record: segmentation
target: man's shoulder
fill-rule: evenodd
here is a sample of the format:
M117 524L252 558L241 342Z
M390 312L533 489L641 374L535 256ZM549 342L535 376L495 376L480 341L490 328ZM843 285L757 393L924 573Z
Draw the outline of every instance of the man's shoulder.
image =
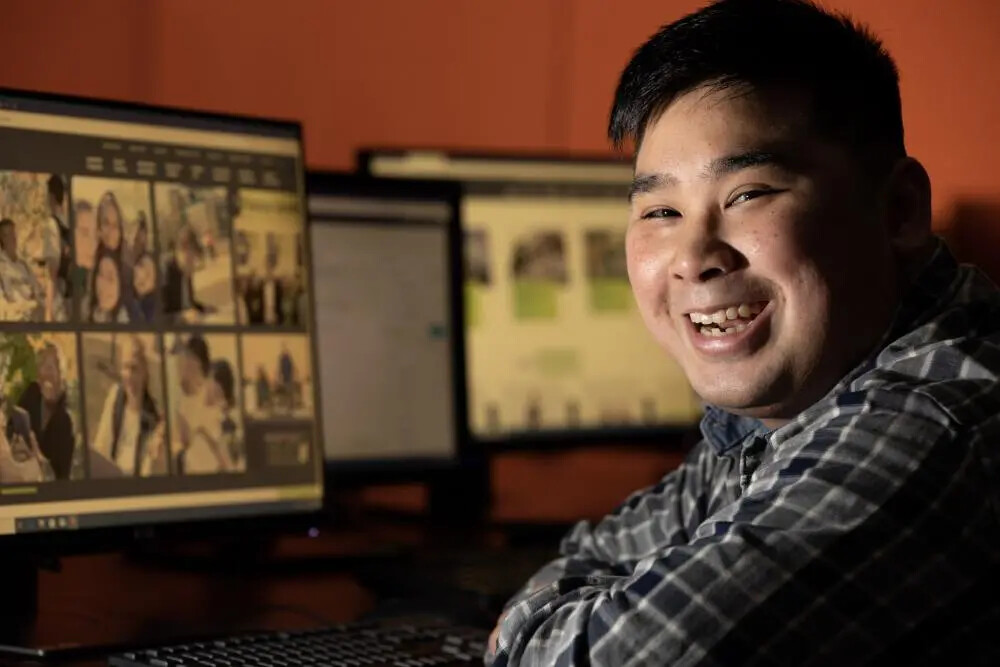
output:
M1000 419L1000 291L979 272L971 267L962 267L952 273L947 289L927 292L922 313L870 358L826 397L800 415L788 428L780 429L776 434L778 442L790 439L803 442L819 437L822 441L831 438L844 444L862 443L861 452L875 441L896 440L924 441L973 433Z
M1000 291L970 270L954 298L929 318L887 345L877 357L872 367L851 382L849 390L881 397L882 402L913 402L919 396L934 404L956 424L967 427L997 415L1000 410Z
M1000 385L992 368L987 367L972 373L952 372L921 377L880 368L862 378L856 391L847 393L862 397L858 400L887 412L894 412L941 423L957 430L973 429L1000 416ZM954 361L956 367L974 367L977 363L974 359L957 357ZM927 365L948 363L952 361L933 357L925 357Z

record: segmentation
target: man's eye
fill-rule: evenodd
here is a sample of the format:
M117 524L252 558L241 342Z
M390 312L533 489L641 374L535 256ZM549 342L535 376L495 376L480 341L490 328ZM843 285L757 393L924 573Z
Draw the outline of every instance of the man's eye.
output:
M672 218L680 215L676 210L668 208L655 208L643 214L640 218L645 219Z
M747 202L756 198L776 192L776 190L770 189L755 189L741 192L728 202L727 207Z

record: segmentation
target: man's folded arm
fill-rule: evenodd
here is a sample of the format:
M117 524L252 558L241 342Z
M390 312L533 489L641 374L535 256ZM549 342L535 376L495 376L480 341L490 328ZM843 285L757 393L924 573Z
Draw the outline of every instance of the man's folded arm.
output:
M634 493L612 513L595 524L588 521L580 521L561 542L560 549L561 556L541 568L504 607L508 608L563 577L601 573L609 575L627 575L639 560L671 544L680 544L689 541L689 532L701 522L717 458L704 440L692 449L680 466L655 485Z
M918 620L974 586L981 573L954 565L961 560L928 557L940 545L927 540L928 531L959 543L960 532L981 529L986 539L995 532L988 507L968 511L978 492L956 481L970 461L969 448L955 443L956 434L939 420L876 412L863 415L840 415L821 428L787 441L777 456L763 464L740 499L703 522L689 543L676 543L641 561L629 575L598 572L560 578L510 609L503 620L493 665L684 664L744 664L755 659L793 664L818 655L867 646L876 651ZM921 562L920 572L900 572L905 562ZM954 521L955 514L968 516L963 526Z

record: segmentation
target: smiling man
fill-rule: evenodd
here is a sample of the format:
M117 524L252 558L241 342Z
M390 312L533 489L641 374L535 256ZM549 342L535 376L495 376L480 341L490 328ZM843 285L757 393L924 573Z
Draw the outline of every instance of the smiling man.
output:
M660 30L638 50L622 75L611 116L610 137L637 145L627 244L629 274L638 306L651 333L679 363L707 405L702 440L678 469L595 525L579 523L561 545L563 557L547 566L512 600L500 620L487 662L497 665L752 665L934 664L970 655L969 664L998 664L1000 508L1000 295L976 269L960 267L930 229L930 183L924 168L905 152L896 66L875 37L848 20L797 0L723 0Z

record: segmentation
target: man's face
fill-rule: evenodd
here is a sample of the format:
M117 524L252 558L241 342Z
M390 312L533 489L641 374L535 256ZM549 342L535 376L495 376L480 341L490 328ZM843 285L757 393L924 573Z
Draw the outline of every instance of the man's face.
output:
M825 140L810 127L803 99L792 95L735 94L733 90L709 93L700 88L675 100L648 128L636 157L636 179L626 244L629 275L643 319L660 344L678 360L695 390L708 402L738 413L778 422L789 419L820 398L876 343L891 318L896 292L895 263L875 195L860 190L864 180L849 150Z

